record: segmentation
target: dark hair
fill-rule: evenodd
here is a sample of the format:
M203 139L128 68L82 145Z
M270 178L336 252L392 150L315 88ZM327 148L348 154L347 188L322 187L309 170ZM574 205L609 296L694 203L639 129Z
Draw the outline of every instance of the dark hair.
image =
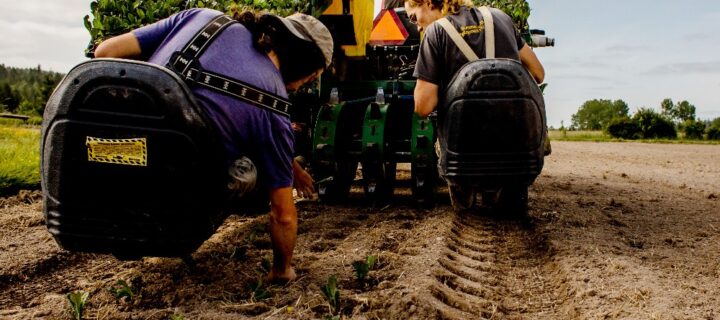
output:
M260 52L267 53L273 50L277 56L280 63L280 71L282 75L284 83L288 84L306 77L325 67L325 59L321 50L314 42L304 40L296 37L276 18L267 14L257 15L249 10L244 12L234 14L234 18L240 23L244 25L252 34L254 47Z

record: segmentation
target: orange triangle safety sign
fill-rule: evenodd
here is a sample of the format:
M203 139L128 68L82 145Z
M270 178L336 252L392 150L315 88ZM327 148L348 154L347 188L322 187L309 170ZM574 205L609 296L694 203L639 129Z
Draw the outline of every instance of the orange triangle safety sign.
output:
M369 44L374 45L403 45L409 34L394 10L383 9L374 20L373 29L370 36Z

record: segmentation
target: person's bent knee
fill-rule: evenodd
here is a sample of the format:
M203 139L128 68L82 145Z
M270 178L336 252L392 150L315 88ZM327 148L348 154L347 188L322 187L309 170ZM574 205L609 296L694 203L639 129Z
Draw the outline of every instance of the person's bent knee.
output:
M297 213L293 214L292 212L288 212L282 213L274 211L271 211L270 214L271 221L276 224L281 225L285 225L289 226L298 224L297 223Z

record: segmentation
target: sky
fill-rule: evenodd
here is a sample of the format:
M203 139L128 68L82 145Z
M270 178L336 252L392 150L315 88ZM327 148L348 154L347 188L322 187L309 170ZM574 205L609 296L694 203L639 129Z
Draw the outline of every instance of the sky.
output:
M720 0L697 0L682 2L664 0L598 1L558 0L528 0L532 10L530 28L544 29L549 37L556 38L556 47L535 49L546 70L546 109L549 125L559 127L562 121L567 127L571 122L571 117L584 102L591 99L621 99L628 103L631 114L640 107L651 107L659 110L660 102L667 97L676 101L687 100L696 106L698 119L712 119L720 116L720 38L717 31L720 26ZM0 0L0 64L18 67L37 67L65 73L78 63L85 60L84 53L90 37L83 25L82 18L89 13L89 0Z

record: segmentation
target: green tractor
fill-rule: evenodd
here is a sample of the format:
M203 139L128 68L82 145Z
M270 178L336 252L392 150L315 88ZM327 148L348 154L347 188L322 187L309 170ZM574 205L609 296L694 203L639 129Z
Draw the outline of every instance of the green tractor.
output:
M309 159L322 201L337 202L347 198L353 185L360 184L373 204L389 200L395 191L397 164L410 163L410 187L418 204L432 205L440 180L437 175L438 159L434 143L445 143L448 147L439 164L451 184L486 196L499 195L509 203L527 206L527 189L542 169L543 143L546 139L544 107L540 90L517 63L488 60L468 64L467 77L448 90L445 123L436 123L433 118L419 118L414 112L414 80L411 75L421 39L402 9L391 6L382 10L373 21L373 2L337 0L324 6L320 18L333 32L337 44L334 68L318 85L296 95L293 102L314 111L291 116L298 129L296 151ZM130 259L145 256L183 256L194 251L217 230L227 214L227 170L214 126L182 78L167 68L132 60L95 59L81 63L70 71L49 99L44 114L41 149L43 202L47 228L62 247L73 251L106 252ZM92 3L93 11L108 6L127 14L129 2L100 1ZM109 28L114 24L107 20L94 20L91 29L109 32L105 36L128 30ZM169 3L148 1L156 6L169 7ZM361 179L355 179L358 167L362 168Z
M368 19L367 11L373 8L365 2L335 0L319 18L333 31L336 43L334 73L325 73L318 88L299 95L296 101L312 104L313 115L305 118L311 128L305 135L298 137L298 146L307 146L300 153L309 158L321 200L332 203L346 200L353 185L361 185L371 203L385 202L390 199L400 181L395 181L398 163L410 163L410 186L414 200L421 205L433 205L438 185L442 182L438 175L438 158L434 145L438 138L436 117L422 118L413 113L415 80L412 76L419 48L421 36L408 18L401 1L390 3L379 11L371 25L357 20ZM505 185L512 185L511 189L525 191L542 169L542 156L538 153L546 141L544 105L540 91L534 83L526 82L511 72L513 85L517 87L530 86L528 90L516 90L517 100L510 105L493 98L485 99L478 108L467 108L471 103L464 103L467 115L464 122L445 125L454 128L454 133L468 138L455 142L462 145L456 154L461 156L450 167L450 178L488 197L498 194ZM543 30L528 30L525 24L518 26L523 29L526 42L539 46L554 46L554 39L545 37ZM502 123L489 123L488 117L499 117L508 120L503 130ZM486 75L492 84L500 78ZM487 86L483 90L490 92L494 89ZM452 97L459 101L468 97ZM516 168L506 168L510 162ZM526 196L518 200L527 202ZM494 154L492 158L482 154Z

